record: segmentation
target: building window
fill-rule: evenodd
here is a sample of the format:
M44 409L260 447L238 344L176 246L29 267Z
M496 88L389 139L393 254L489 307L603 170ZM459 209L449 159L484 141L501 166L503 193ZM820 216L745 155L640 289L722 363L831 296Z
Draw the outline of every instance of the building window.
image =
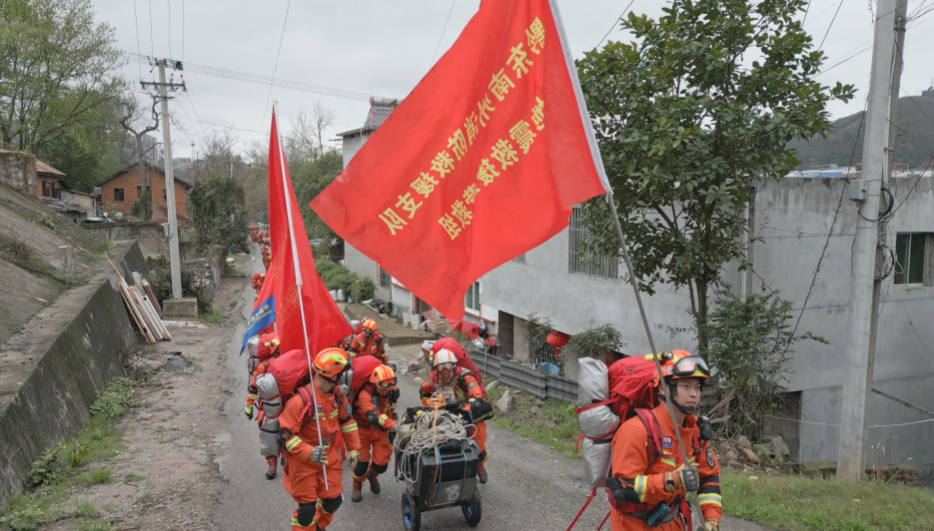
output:
M167 202L167 193L165 188L162 188L162 198L163 202Z
M925 271L928 265L926 261L928 233L908 233L896 235L896 261L894 283L900 285L923 284L925 280Z
M465 299L465 306L470 309L476 312L480 311L480 282L475 282L468 290Z
M142 190L141 186L136 186L137 198L141 198L142 196Z
M584 250L584 244L591 238L585 222L581 217L580 207L574 207L570 221L569 272L615 279L619 279L619 261L616 257L596 256Z
M117 202L122 202L125 200L124 195L124 189L122 188L114 188L113 191L114 197L114 201Z
M379 286L385 288L389 288L391 285L391 276L384 270L378 265L378 274Z
M524 253L513 259L512 258L512 262L519 264L526 264L526 253Z

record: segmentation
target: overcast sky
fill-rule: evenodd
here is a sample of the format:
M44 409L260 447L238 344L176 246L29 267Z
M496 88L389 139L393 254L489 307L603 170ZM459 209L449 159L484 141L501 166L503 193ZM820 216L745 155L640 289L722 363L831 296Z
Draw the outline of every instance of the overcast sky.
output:
M438 58L451 46L479 6L479 0L292 0L283 34L287 0L93 0L99 19L114 26L121 50L181 60L196 65L270 77L276 68L275 78L381 97L404 98ZM269 129L269 87L186 71L184 78L189 92L171 103L180 126L173 128L173 157L187 157L208 131L231 127L241 147L255 140L268 138L259 132ZM830 27L823 49L828 56L827 67L872 45L873 0L812 0L805 27L819 45ZM630 39L613 24L630 0L558 0L575 59L596 46L611 27L610 40ZM288 130L288 118L320 101L335 113L334 133L362 127L369 107L369 102L273 87L271 99L278 101L284 130ZM930 56L934 46L934 11L909 24L901 93L914 95L931 85L934 69ZM871 51L867 50L818 77L821 84L852 83L858 88L857 97L847 105L832 102L829 109L836 119L862 110L868 85ZM634 0L630 10L657 18L661 14L662 0ZM143 65L131 62L122 68L129 80L150 79L156 74ZM908 11L921 13L934 6L929 0L909 0ZM275 67L281 37L281 54Z

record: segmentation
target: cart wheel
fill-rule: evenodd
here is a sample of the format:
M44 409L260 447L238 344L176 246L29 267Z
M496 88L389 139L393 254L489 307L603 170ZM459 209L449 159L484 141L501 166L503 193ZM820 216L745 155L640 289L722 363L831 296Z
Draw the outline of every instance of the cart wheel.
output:
M462 506L462 511L469 527L474 527L479 524L482 516L482 507L480 494L478 490L468 504Z
M420 528L420 511L415 502L408 494L404 494L402 500L402 509L403 523L407 531L418 531Z

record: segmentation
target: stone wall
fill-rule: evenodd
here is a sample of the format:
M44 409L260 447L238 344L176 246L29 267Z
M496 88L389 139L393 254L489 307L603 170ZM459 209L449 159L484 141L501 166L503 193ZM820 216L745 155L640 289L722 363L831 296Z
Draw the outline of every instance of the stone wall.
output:
M37 182L36 167L36 157L28 153L12 151L0 150L0 182L29 197L36 197Z
M0 347L0 491L0 512L5 508L10 498L19 494L31 465L44 450L74 435L90 419L89 408L100 392L111 380L122 374L121 352L137 343L136 333L118 290L116 275L108 262L97 263L89 283L64 293L50 305L41 310ZM125 278L134 270L147 278L148 268L136 242L123 242L110 253Z
M169 255L169 243L162 224L156 221L120 221L109 223L93 223L83 224L81 227L112 242L121 241L138 240L141 252L145 256L164 254Z

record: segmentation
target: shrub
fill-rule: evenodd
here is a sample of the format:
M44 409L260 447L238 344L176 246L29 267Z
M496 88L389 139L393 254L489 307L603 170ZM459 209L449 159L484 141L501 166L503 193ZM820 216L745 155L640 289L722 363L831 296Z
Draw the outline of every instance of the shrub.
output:
M376 289L375 283L368 277L358 277L353 283L351 287L350 293L355 302L360 302L372 299L375 297Z
M609 324L600 326L596 326L575 335L569 340L568 347L570 349L579 356L596 358L604 356L607 353L625 347L625 343L622 340L621 334Z

